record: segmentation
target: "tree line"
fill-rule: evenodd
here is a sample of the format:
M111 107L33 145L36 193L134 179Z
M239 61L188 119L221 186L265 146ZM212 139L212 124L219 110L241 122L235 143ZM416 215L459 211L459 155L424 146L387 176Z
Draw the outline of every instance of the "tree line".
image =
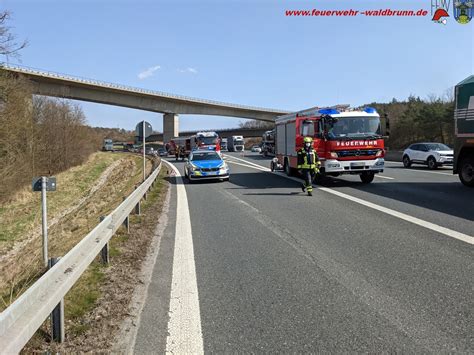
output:
M19 75L15 75L1 70L0 62L0 203L4 203L19 189L30 184L31 179L35 176L56 174L69 168L84 163L92 153L101 150L103 139L108 138L124 141L133 140L133 133L129 131L106 128L93 128L88 126L83 112L80 106L68 100L34 96L30 82ZM27 45L27 41L20 41L12 34L8 25L11 14L7 11L0 11L0 55L8 59L12 57L19 57L19 51Z
M21 77L14 77L4 71L0 71L0 174L2 182L0 186L0 201L4 202L16 191L20 188L31 183L32 177L42 175L52 175L85 162L92 153L101 148L102 138L93 128L87 126L85 116L82 110L78 105L66 100L48 98L40 96L33 96L29 82Z
M449 145L454 144L454 100L452 94L447 94L443 97L433 95L424 100L419 97L411 96L405 101L398 101L394 99L389 103L372 103L366 106L375 107L381 116L387 114L390 124L390 136L387 141L387 146L393 150L404 149L411 143L424 141L439 142Z
M0 66L0 174L1 178L0 191L0 203L7 201L17 190L31 183L33 176L52 175L84 163L92 153L101 149L105 138L109 138L115 141L129 141L134 139L134 132L115 128L89 127L80 105L69 100L52 98L33 95L29 81L1 70Z

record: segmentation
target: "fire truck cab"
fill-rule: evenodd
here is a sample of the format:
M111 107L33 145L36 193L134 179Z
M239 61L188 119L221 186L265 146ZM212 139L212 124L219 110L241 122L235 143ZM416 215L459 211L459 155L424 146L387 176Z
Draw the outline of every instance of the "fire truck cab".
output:
M380 117L376 110L372 108L366 108L361 111L350 110L348 105L340 105L328 108L314 108L278 117L276 121L276 157L271 163L271 170L283 168L287 175L296 175L297 159L297 151L303 147L303 139L308 136L313 138L313 145L321 162L321 167L320 171L322 175L338 176L342 174L358 174L362 182L367 183L372 182L376 173L384 172L384 145Z
M191 150L200 149L211 149L220 152L220 140L219 135L215 132L199 132L192 136L191 137Z

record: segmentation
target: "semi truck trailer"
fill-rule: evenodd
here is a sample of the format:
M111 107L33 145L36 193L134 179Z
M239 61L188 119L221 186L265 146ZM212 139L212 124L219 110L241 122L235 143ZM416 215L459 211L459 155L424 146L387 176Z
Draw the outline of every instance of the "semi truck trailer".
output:
M237 151L242 152L244 151L244 141L243 136L232 136L228 138L227 147L228 151L231 152Z
M460 180L465 186L474 187L474 74L455 86L455 111L454 115L455 123L455 135L454 150L453 173L459 175Z

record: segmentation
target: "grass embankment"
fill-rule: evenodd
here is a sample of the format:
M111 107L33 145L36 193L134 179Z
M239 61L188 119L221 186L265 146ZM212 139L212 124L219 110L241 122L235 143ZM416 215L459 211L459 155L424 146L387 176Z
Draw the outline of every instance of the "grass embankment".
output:
M71 290L66 297L65 302L65 316L69 321L70 327L73 335L79 335L90 329L91 325L81 321L82 317L96 306L98 298L102 295L100 281L103 280L106 267L98 259L91 264L86 272ZM153 226L157 223L155 218L151 219L147 212L150 207L163 200L166 186L164 180L165 172L163 169L160 174L155 185L147 195L147 200L142 201L141 210L141 215L131 215L129 220L132 233L128 234L124 228L120 228L111 240L109 247L109 256L112 260L112 267L121 261L114 258L121 258L125 252L130 252L130 237L136 238L136 234L140 234L140 231L143 226L137 226L143 223L146 218ZM143 236L147 245L150 240L152 235L147 234ZM136 267L140 268L141 257L134 262ZM145 254L147 250L142 250Z
M49 338L50 330L50 323L46 322L24 349L23 353L38 352L68 353L73 352L109 352L114 342L116 334L124 318L130 314L128 309L136 284L140 283L138 275L141 269L141 263L145 258L157 224L157 218L161 212L168 186L165 178L167 169L163 167L153 187L147 195L147 200L142 200L141 215L130 215L130 233L126 232L125 228L121 227L110 241L110 262L108 266L101 264L98 257L91 265L65 297L65 322L66 342L62 344L51 343Z
M141 157L130 154L112 153L96 153L84 164L57 175L57 191L48 193L49 256L63 256L97 224L100 216L108 214L122 201L122 197L130 194L136 184L142 180ZM29 186L19 193L6 205L0 206L0 290L2 297L1 310L20 294L43 272L41 248L41 216L40 193L32 193ZM151 161L146 168L151 169Z
M57 191L48 193L48 218L51 220L63 210L75 203L78 199L86 195L88 190L92 188L93 182L97 180L107 167L115 161L120 160L123 156L112 154L104 154L98 153L92 155L90 159L83 165L71 169L56 176L58 184ZM38 227L41 222L41 193L31 191L31 187L29 186L20 191L7 205L0 206L0 254L3 254L17 242L22 239L27 237L29 232Z

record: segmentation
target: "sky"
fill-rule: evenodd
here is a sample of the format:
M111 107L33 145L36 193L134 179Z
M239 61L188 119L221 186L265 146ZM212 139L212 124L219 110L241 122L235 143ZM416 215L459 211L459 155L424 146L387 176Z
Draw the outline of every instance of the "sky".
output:
M401 100L412 94L424 98L432 94L443 95L456 84L474 72L474 20L466 25L458 24L451 15L445 25L431 21L431 0L315 0L307 1L285 0L207 0L199 1L165 0L0 0L0 10L6 9L12 12L11 31L20 39L28 39L28 46L22 51L20 59L10 58L10 63L97 80L194 97L247 105L295 111L315 106L342 104L360 105L372 102L386 102L394 98ZM136 123L144 119L150 122L156 131L162 131L162 118L160 114L105 105L81 103L90 125L134 129ZM307 10L352 9L361 11L375 9L428 10L426 17L285 17L285 10ZM180 115L180 130L188 130L237 127L241 119L215 116ZM449 11L452 16L452 0Z

